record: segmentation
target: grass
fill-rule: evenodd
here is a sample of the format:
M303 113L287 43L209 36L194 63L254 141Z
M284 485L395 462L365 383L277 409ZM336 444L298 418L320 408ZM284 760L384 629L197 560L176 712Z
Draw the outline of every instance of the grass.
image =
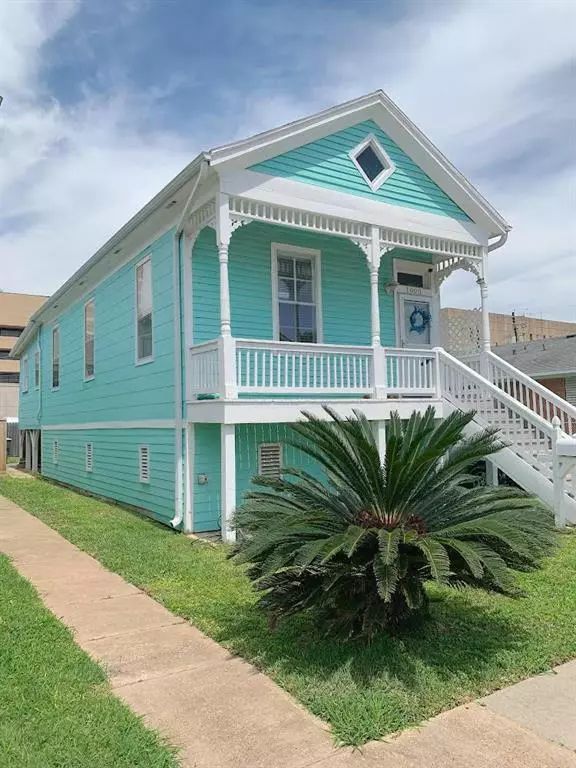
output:
M44 606L31 585L19 575L5 556L0 555L0 723L0 765L4 768L157 768L176 768L178 763L173 753L154 732L145 729L138 718L109 691L104 673L74 642L71 634Z
M252 661L314 713L330 723L336 738L348 744L358 744L415 724L439 712L539 672L576 655L576 633L573 628L576 611L576 535L562 535L560 549L541 572L520 575L519 581L529 595L521 601L474 591L433 590L432 619L413 634L394 637L384 636L370 646L343 645L315 638L311 625L303 619L291 620L270 632L266 620L254 606L255 598L242 571L226 560L226 548L195 542L111 504L74 493L47 482L1 478L0 491L116 572L140 587L177 614L182 615L226 647Z
M19 457L16 457L11 456L7 457L7 464L10 465L17 465L20 461Z

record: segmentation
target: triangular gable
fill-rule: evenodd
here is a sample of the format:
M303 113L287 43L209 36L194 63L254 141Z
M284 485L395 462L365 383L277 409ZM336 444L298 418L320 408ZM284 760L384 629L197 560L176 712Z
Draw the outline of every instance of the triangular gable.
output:
M470 221L469 217L407 154L372 120L367 120L251 166L249 170L302 182L395 205L447 216L455 219ZM388 154L396 169L377 190L372 189L350 156L350 152L371 134Z

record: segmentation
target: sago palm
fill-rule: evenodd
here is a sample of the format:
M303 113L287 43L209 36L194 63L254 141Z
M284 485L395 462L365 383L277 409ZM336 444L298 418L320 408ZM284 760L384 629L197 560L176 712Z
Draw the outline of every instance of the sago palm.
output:
M427 607L426 581L460 587L472 586L513 596L519 594L511 571L534 569L555 544L553 515L539 500L517 488L480 485L470 471L475 462L504 448L493 428L469 437L464 434L474 414L457 412L438 422L432 408L403 422L396 413L387 424L386 452L383 464L370 423L360 412L344 420L326 406L328 420L304 413L306 420L292 427L299 438L289 441L319 464L320 478L300 469L283 468L281 477L257 477L252 481L261 489L250 491L235 515L239 541L231 555L237 563L249 564L248 574L271 621L301 612L313 611L327 634L348 638L361 636L369 638L382 629L391 630Z

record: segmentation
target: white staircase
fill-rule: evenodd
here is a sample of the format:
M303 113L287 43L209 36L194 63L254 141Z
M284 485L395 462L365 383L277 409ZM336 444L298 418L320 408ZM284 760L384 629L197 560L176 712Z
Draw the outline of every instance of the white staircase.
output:
M500 429L503 440L510 446L490 458L492 463L524 489L535 494L554 509L557 524L576 523L576 439L570 436L576 433L576 407L568 403L492 353L486 353L481 360L482 376L479 370L481 361L471 361L469 366L442 350L439 350L439 368L442 397L449 407L477 411L473 423L477 429L495 425Z

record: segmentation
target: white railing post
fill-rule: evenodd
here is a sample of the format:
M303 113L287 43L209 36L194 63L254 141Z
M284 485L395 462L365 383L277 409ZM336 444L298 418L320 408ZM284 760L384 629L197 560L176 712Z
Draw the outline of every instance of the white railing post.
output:
M441 399L442 397L441 365L440 356L443 350L439 347L435 347L432 351L433 351L435 356L434 361L435 395L437 399Z
M219 379L219 389L221 396L225 399L236 399L238 395L238 391L236 369L236 340L230 336L221 336L218 341Z
M490 353L491 345L490 320L488 306L487 262L487 247L482 247L482 267L481 276L477 281L480 289L481 307L481 327L482 331L481 336L480 367L480 372L485 378L489 378L488 363L488 353Z
M561 528L565 528L564 499L564 477L561 460L558 454L558 441L562 433L560 419L555 415L551 422L554 430L552 437L552 469L553 491L553 510L557 527Z
M386 357L385 349L379 346L372 346L372 362L374 395L375 399L387 399L387 393Z

